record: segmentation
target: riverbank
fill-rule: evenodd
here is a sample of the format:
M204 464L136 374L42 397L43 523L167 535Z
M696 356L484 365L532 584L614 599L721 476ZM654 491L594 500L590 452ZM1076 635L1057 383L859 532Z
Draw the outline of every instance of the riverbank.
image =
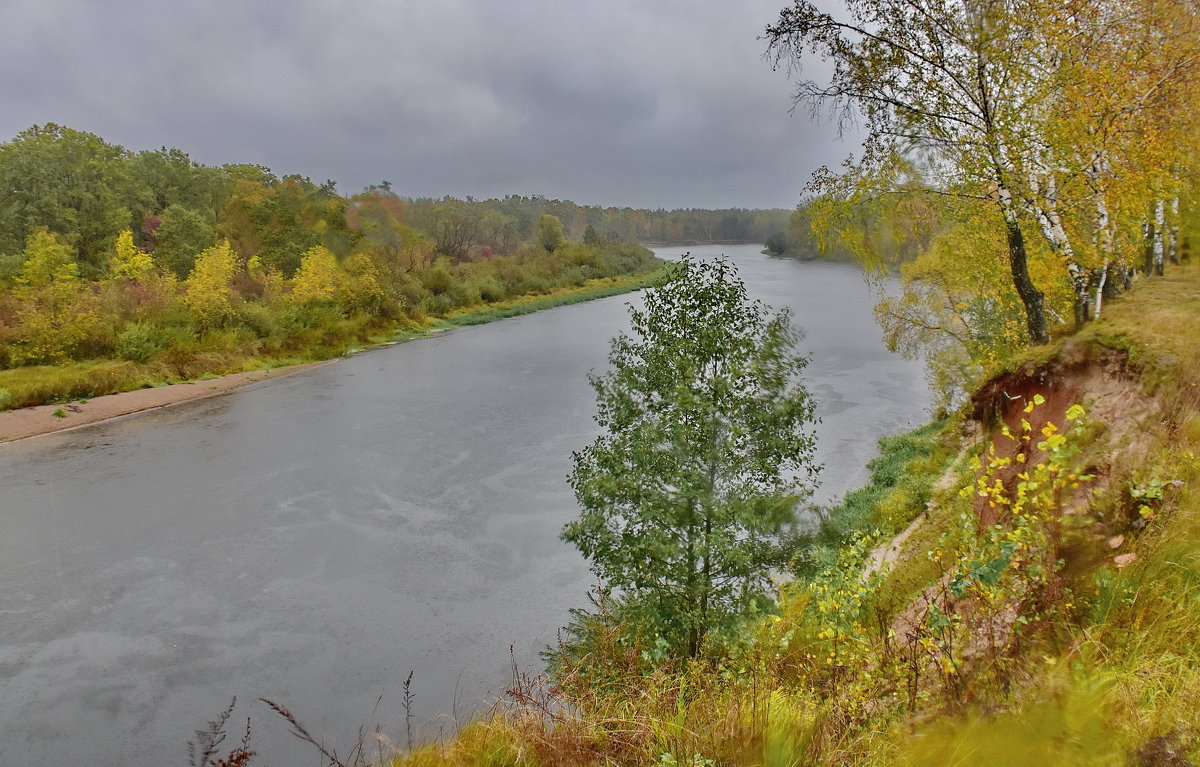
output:
M0 413L0 443L9 442L82 427L108 420L191 401L222 395L247 385L283 377L313 367L332 363L335 359L276 368L236 373L223 376L116 393L68 403L39 405Z
M224 395L244 386L278 378L317 366L336 362L340 357L278 365L222 375L207 375L185 381L167 381L158 385L38 405L0 412L0 444L82 427L111 419L205 398ZM372 347L404 342L462 326L475 325L552 308L637 291L659 279L661 272L626 278L603 278L590 281L582 286L545 295L527 296L456 312L446 317L433 320L419 329L403 331L383 339Z

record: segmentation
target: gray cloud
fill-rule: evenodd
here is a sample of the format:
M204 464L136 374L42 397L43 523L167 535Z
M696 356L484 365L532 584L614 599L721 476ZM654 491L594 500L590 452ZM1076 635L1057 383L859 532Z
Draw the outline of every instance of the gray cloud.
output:
M788 114L792 85L762 59L763 43L755 38L775 17L784 0L610 0L604 3L546 0L500 3L483 0L366 0L353 4L321 0L112 0L6 0L0 13L0 133L5 139L34 123L59 122L135 149L175 145L205 163L250 162L319 179L334 178L345 193L388 178L402 194L415 196L537 194L589 203L659 207L794 206L813 167L838 161L850 147L833 142L834 128Z

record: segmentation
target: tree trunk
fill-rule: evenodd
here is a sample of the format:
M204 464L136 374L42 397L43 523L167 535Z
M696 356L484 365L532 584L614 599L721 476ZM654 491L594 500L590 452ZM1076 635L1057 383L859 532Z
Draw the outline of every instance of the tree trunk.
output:
M685 581L686 602L688 609L688 653L689 657L695 657L698 653L700 640L695 601L697 592L696 554L695 550L696 538L696 512L694 500L688 499L686 538L686 565L687 573Z
M1108 267L1107 263L1104 267L1093 270L1091 278L1093 285L1093 298L1092 303L1093 319L1100 319L1107 281L1108 275Z
M1012 217L1006 216L1006 225L1010 266L1014 286L1024 306L1027 320L1027 327L1030 341L1035 344L1043 344L1049 342L1044 307L1044 296L1033 283L1029 275L1025 243L1019 223Z
M1126 263L1114 264L1111 268L1116 269L1119 276L1120 276L1122 289L1127 292L1133 288L1133 269L1127 264ZM1112 292L1108 297L1113 299L1116 295L1116 287L1114 282Z
M1068 266L1074 294L1073 301L1073 316L1075 329L1079 331L1091 318L1090 311L1090 302L1091 276L1088 271L1075 262L1071 262Z
M1165 206L1164 201L1160 199L1155 202L1154 219L1153 260L1154 274L1158 276L1164 276L1164 250Z
M712 524L711 514L705 514L704 531L705 543L702 564L704 589L701 597L700 614L701 618L700 625L701 629L693 656L697 655L706 635L709 621L709 600L712 587L712 567L711 546Z
M1090 318L1089 303L1091 275L1076 259L1074 251L1058 210L1057 185L1053 175L1042 166L1044 180L1036 173L1031 173L1029 183L1035 198L1032 205L1043 236L1053 252L1065 263L1073 288L1073 315L1076 330L1080 329Z

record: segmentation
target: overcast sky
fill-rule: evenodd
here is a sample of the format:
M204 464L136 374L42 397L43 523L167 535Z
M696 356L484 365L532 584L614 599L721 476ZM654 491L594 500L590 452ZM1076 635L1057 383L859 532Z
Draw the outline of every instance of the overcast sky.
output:
M538 194L592 204L644 207L793 207L814 167L838 163L851 149L830 123L814 124L802 110L789 114L793 84L763 59L762 29L776 18L784 0L357 0L0 0L0 141L35 123L58 122L135 150L176 146L207 165L242 161L337 183L343 194L386 179L404 196Z

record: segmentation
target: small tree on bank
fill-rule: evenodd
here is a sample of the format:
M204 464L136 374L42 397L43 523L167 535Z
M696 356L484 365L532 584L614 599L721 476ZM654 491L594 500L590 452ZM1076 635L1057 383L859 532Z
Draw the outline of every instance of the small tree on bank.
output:
M644 309L631 309L632 337L622 334L612 341L609 373L590 377L598 399L597 421L606 431L590 446L575 454L569 479L584 512L564 529L563 538L577 546L605 586L620 593L623 617L671 652L696 656L708 635L734 629L742 616L767 603L770 571L786 562L781 537L794 518L795 505L811 493L814 473L813 401L797 377L808 361L792 353L796 336L786 311L773 315L759 302L750 302L734 268L722 260L709 263L684 260L661 285L646 292Z
M536 236L538 242L546 252L551 253L561 246L564 240L563 226L559 218L550 214L544 214L538 219Z

